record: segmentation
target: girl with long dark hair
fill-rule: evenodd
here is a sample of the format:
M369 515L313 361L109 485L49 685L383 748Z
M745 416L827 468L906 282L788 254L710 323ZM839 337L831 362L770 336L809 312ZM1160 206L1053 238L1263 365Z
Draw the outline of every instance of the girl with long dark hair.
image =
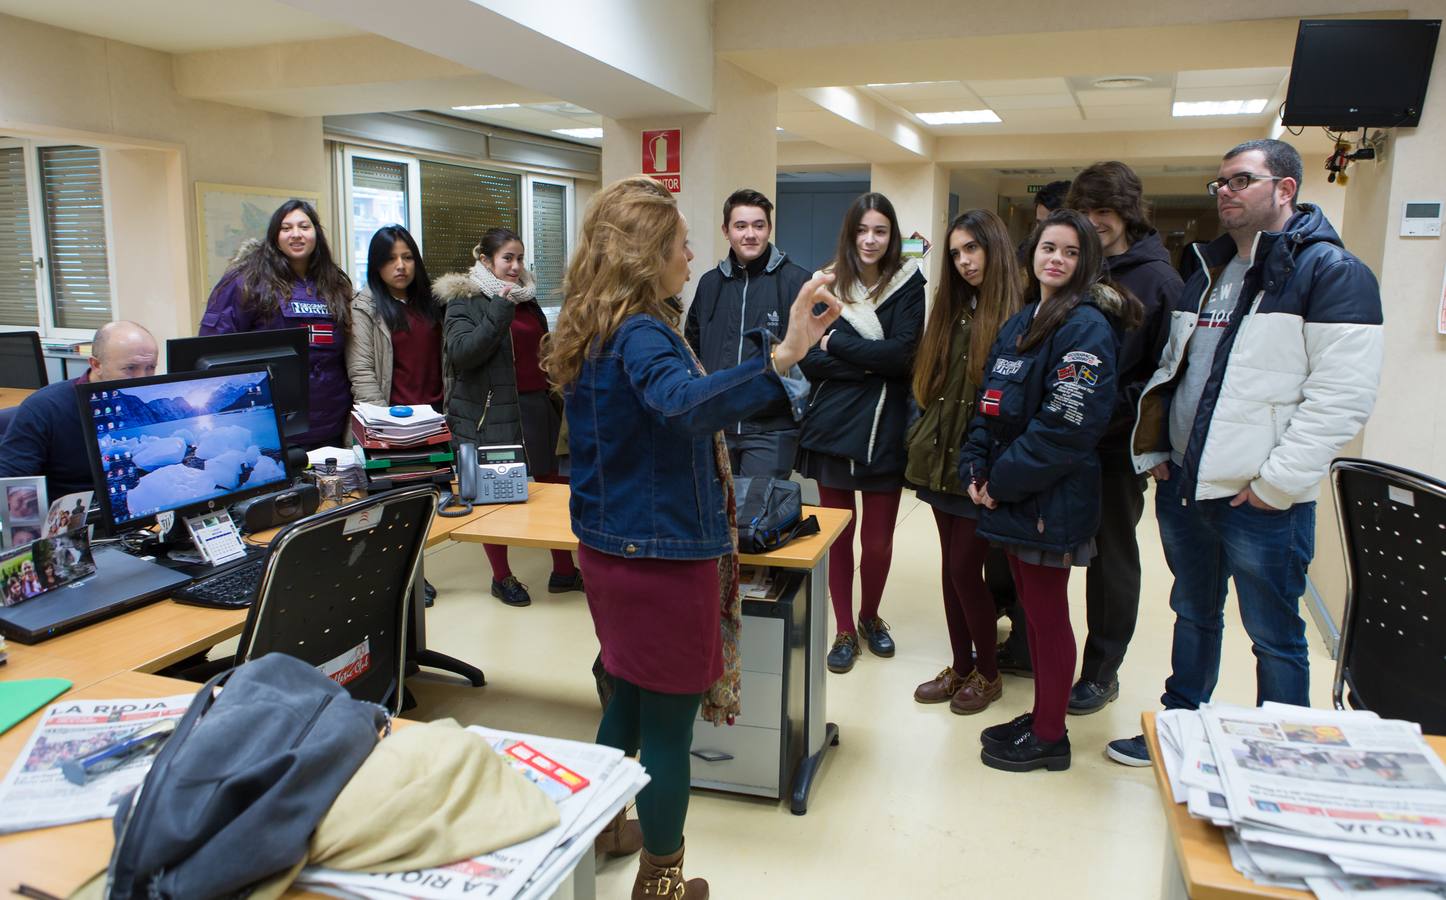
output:
M1034 301L1004 323L986 364L976 413L960 456L959 473L980 511L976 534L1004 546L1027 622L1031 660L1035 674L1035 702L1031 712L981 732L983 763L1004 771L1064 770L1072 761L1064 720L1077 657L1066 594L1071 566L1086 566L1095 553L1094 538L1100 519L1100 467L1096 450L1115 408L1116 355L1123 330L1137 326L1143 316L1140 301L1107 285L1101 242L1091 222L1077 211L1060 209L1037 225L1028 245L1031 265L1026 295Z
M530 475L540 481L560 481L556 449L560 433L561 411L540 363L542 341L548 330L546 317L536 301L534 279L524 266L524 247L520 237L510 229L498 227L485 232L473 253L476 263L467 273L447 274L436 281L433 292L445 304L444 337L447 358L454 375L447 405L447 415L454 439L483 445L522 444ZM506 545L483 545L493 571L491 594L510 606L527 606L532 601L529 592L510 570ZM569 552L555 549L548 589L551 594L582 590L582 581Z
M309 429L294 441L307 449L340 442L352 404L345 358L353 290L349 277L334 261L314 207L308 201L293 199L282 204L271 216L264 242L246 241L210 295L199 333L209 335L305 326L309 329Z
M856 492L862 501L861 607L856 621L853 612L853 536L857 517L852 519L830 553L829 586L838 631L827 661L831 672L849 672L858 657L860 633L876 656L893 657L896 645L878 612L891 561L893 532L902 491L906 456L904 440L915 349L924 324L925 280L916 259L903 259L899 224L893 206L881 193L861 195L846 212L834 260L820 273L833 275L843 314L800 365L813 386L800 433L799 472L817 481L822 505L855 512Z
M357 294L352 303L353 328L346 352L354 400L379 405L428 405L443 411L445 362L441 324L444 308L435 300L420 252L411 234L401 225L386 225L371 238L368 255L367 286Z
M996 663L996 606L983 578L990 543L976 534L977 507L968 494L968 482L959 477L958 455L973 414L988 352L1004 323L1020 307L1020 280L1015 251L1003 222L991 211L976 209L964 212L952 222L946 239L949 261L934 299L916 359L912 389L921 414L907 434L908 462L905 477L932 508L940 536L943 600L953 659L935 678L918 686L913 695L918 703L949 703L950 710L959 714L979 713L1002 695L1002 680Z

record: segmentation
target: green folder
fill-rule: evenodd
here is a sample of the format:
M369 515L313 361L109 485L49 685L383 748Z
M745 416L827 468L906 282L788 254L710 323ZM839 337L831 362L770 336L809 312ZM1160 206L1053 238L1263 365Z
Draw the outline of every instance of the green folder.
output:
M0 735L5 732L72 686L72 682L58 678L38 678L18 681L0 682Z

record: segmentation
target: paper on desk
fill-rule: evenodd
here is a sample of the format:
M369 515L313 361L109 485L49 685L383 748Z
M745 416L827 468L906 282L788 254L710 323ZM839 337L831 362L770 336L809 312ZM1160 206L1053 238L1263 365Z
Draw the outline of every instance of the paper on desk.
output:
M412 414L404 417L396 416L390 412L391 407L359 402L355 407L364 424L371 426L403 426L410 427L439 422L444 417L429 405L417 404L411 406Z
M0 834L113 816L120 798L144 780L155 754L138 757L98 777L82 787L65 780L60 763L97 751L161 720L178 718L184 714L194 695L187 694L160 698L110 700L70 700L51 705L0 785Z
M297 884L379 900L407 897L419 900L457 900L478 897L494 900L542 896L538 886L554 885L563 878L582 852L592 852L592 842L606 824L649 780L642 767L613 748L550 737L500 731L477 726L469 727L500 753L520 742L584 777L589 784L572 794L551 793L558 804L560 823L550 831L522 843L471 859L427 870L385 874L350 872L312 867L303 870Z
M1439 900L1446 897L1446 884L1412 881L1388 878L1348 877L1307 877L1305 882L1319 900L1348 900L1365 897L1371 900Z

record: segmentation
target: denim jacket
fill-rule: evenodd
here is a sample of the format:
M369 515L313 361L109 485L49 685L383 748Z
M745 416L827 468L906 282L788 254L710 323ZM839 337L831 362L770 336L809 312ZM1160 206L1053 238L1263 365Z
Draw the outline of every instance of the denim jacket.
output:
M642 314L627 318L611 338L584 361L577 381L567 390L566 407L571 458L571 523L579 542L599 551L625 557L708 560L733 552L714 448L714 433L787 398L796 420L801 415L808 388L801 376L780 379L769 363L773 337L761 329L745 333L744 339L760 344L760 354L731 369L701 375L681 336L661 320Z

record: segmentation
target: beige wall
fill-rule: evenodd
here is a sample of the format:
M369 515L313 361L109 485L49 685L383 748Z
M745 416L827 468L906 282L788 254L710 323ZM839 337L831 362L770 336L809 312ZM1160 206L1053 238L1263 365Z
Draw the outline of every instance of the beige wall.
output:
M162 339L193 332L210 285L201 285L197 262L194 182L203 181L321 192L329 194L320 118L296 118L183 98L173 88L172 55L0 15L0 134L71 140L107 149L118 315L142 321Z
M641 171L641 133L649 129L682 128L682 189L677 195L678 207L689 223L691 245L696 256L691 267L692 279L685 289L685 302L690 302L697 280L727 253L727 243L722 233L721 208L728 195L740 187L752 187L772 196L777 173L777 89L723 61L714 65L715 114L627 120L605 119L602 159L602 185Z

